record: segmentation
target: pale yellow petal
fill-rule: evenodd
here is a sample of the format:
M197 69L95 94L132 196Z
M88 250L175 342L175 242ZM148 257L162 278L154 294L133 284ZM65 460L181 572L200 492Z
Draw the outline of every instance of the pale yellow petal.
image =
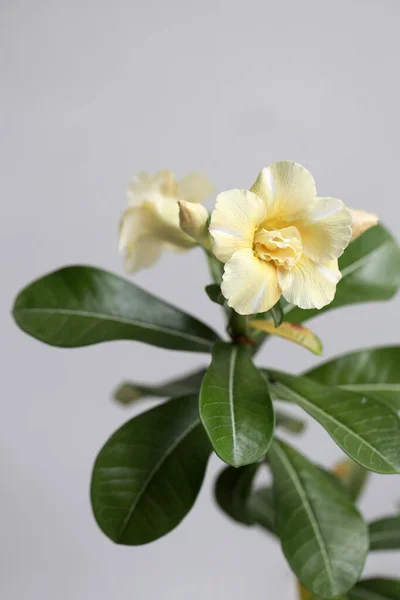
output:
M156 206L159 207L165 196L177 198L177 185L175 177L171 171L164 170L150 176L147 172L143 171L134 176L129 184L127 193L129 206L137 206L141 204L145 201L149 201Z
M374 213L369 213L362 210L350 210L352 217L352 236L351 241L355 240L359 236L370 228L378 224L378 216Z
M136 245L136 240L140 237L150 237L177 247L180 249L191 248L196 244L194 240L181 230L179 226L179 213L176 201L172 203L167 217L166 209L161 215L153 204L149 202L144 202L141 206L128 209L124 214L121 221L119 239L119 245L120 251L128 251Z
M215 193L215 187L207 177L201 173L194 172L184 176L178 185L178 195L180 199L190 202L201 202L208 197Z
M251 249L241 249L234 253L230 260L225 265L223 279L221 287L222 294L228 300L228 305L238 313L243 315L254 314L267 311L279 300L281 293L278 283L276 268L269 262L265 262L257 258Z
M316 198L315 202L304 217L299 220L296 224L301 236L303 245L303 251L308 257L316 262L322 263L334 259L339 258L350 241L352 233L351 225L352 221L351 212L342 201L334 198Z
M223 262L228 261L237 250L245 248L249 249L253 248L254 235L256 227L265 219L266 213L266 207L262 200L252 192L245 190L240 190L236 189L221 193L217 196L216 207L211 216L210 228L210 232L214 240L213 252L218 259Z
M330 261L324 264L319 264L315 262L303 255L298 262L292 269L288 270L281 268L278 269L278 279L284 298L289 302L304 309L311 309L315 308L319 309L328 304L333 300L335 293L337 284L341 277L338 267L337 260Z
M142 236L138 238L135 243L126 253L124 263L124 268L127 273L134 273L141 269L150 267L157 261L161 253L163 245L159 240L151 237Z
M261 171L256 181L251 188L253 192L263 199L267 207L267 221L282 220L287 222L291 222L307 208L316 196L316 189L315 182L310 172L304 167L297 163L289 161L281 161L273 163Z

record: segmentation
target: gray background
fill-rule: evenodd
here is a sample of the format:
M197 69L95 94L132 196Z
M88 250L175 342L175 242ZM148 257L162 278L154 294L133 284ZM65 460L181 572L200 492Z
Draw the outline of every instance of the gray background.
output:
M206 483L195 508L176 531L154 544L137 548L116 547L95 527L87 491L93 459L106 437L133 413L113 404L110 391L124 378L159 380L203 363L205 357L164 351L134 343L114 343L69 351L43 346L16 329L9 316L13 294L29 280L67 263L89 263L122 273L122 262L116 250L118 219L125 206L125 184L135 171L168 168L181 175L196 169L209 174L219 190L250 185L261 168L276 159L292 159L307 165L315 176L320 194L341 197L349 206L375 211L398 234L399 200L399 100L400 4L395 0L301 0L148 1L54 0L2 0L0 8L1 114L1 245L2 269L1 318L2 373L0 541L2 597L67 600L122 598L179 600L213 598L293 599L292 580L277 544L258 531L232 525L211 502L211 483L220 463L214 458L209 467ZM398 342L398 299L386 304L347 308L316 319L311 325L324 341L326 357L360 347ZM179 257L166 254L155 268L134 277L139 284L221 328L220 313L202 291L209 278L198 250ZM263 349L258 362L297 371L317 363L317 359L301 348L275 340ZM399 479L375 476L362 505L369 517L392 511L400 498ZM311 425L301 447L327 466L342 454L318 425ZM396 573L395 556L376 555L367 564L367 573Z

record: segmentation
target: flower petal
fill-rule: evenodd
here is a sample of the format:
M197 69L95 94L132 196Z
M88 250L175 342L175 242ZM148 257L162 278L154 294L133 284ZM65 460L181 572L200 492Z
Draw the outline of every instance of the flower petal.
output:
M278 302L281 295L281 291L278 284L277 273L275 266L270 262L266 262L257 258L251 249L241 249L234 253L232 257L226 264L224 270L223 281L221 287L222 294L228 300L228 305L238 313L243 315L254 314L267 311Z
M352 216L350 211L343 202L334 198L317 198L315 202L303 219L296 223L302 239L304 252L308 257L316 262L321 263L334 259L339 258L350 241L352 234Z
M267 207L267 220L292 221L307 208L316 196L316 189L315 182L310 172L304 167L297 163L289 161L279 161L272 164L262 170L259 175L251 190L256 194L263 199Z
M215 186L209 181L207 177L201 173L194 172L184 176L178 184L178 197L189 202L200 202L215 193Z
M159 206L165 196L170 197L176 197L177 189L177 185L174 174L170 171L166 170L162 170L153 175L149 175L147 172L143 171L134 176L129 184L127 193L129 206L137 206L146 201L150 201L155 205Z
M124 268L127 273L132 273L144 268L150 267L152 265L157 261L161 253L163 246L162 242L152 237L142 236L137 239L135 244L126 252L124 263Z
M288 270L282 268L278 269L278 278L279 284L282 290L282 294L287 301L303 309L310 309L315 308L319 309L328 304L333 300L335 293L337 284L340 280L341 276L338 266L337 259L323 264L316 263L304 255L292 269Z
M260 198L250 191L236 189L221 193L217 196L216 207L211 216L210 228L210 232L214 240L213 252L218 259L223 262L228 261L237 250L247 248L252 250L255 230L258 225L265 219L266 213L266 208L264 203Z
M354 210L350 209L352 217L352 236L351 241L355 240L359 236L370 228L378 224L378 216L374 213L369 213L362 210Z

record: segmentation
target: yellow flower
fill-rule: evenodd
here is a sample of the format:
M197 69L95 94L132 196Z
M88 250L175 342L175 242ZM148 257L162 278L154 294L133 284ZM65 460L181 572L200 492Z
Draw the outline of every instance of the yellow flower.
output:
M159 172L152 176L145 172L141 172L135 176L128 188L128 199L129 207L122 216L119 235L119 250L125 253L125 271L132 272L150 266L157 260L164 249L179 251L189 249L196 245L196 241L180 229L178 200L184 200L191 202L200 202L212 193L215 187L201 174L193 173L186 176L178 183L173 172L165 170Z
M221 290L230 307L242 315L253 314L266 311L273 307L282 295L287 301L305 309L321 308L333 300L337 284L341 277L337 260L349 243L352 233L352 216L342 201L332 198L317 198L314 179L308 170L294 162L283 161L274 163L262 170L250 191L236 189L219 194L211 217L210 232L214 240L213 251L216 257L225 264L223 280Z
M352 241L359 237L363 233L373 226L377 225L378 221L377 215L373 213L368 213L364 211L360 210L351 210L352 218L352 236L351 241Z

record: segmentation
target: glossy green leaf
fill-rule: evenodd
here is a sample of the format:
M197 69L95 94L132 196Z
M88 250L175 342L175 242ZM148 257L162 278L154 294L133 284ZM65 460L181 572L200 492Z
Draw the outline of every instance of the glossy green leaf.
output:
M361 581L355 587L349 594L349 600L400 600L400 579L373 578Z
M334 470L334 474L339 477L342 482L347 489L353 501L357 501L361 495L365 487L368 480L369 472L351 459L347 458L336 464Z
M222 306L225 304L225 299L222 294L220 285L216 284L210 284L205 287L205 290L208 296L211 301L218 304Z
M209 442L199 421L197 396L174 399L132 419L114 433L101 450L94 464L91 487L91 498L94 514L98 524L105 534L115 542L124 545L141 545L159 538L174 529L191 509L200 490L211 449Z
M254 522L261 526L269 532L275 535L275 521L276 515L273 492L272 488L264 487L252 493L248 500L247 507L252 520Z
M368 549L368 530L360 515L340 485L291 447L280 441L274 441L268 455L274 479L274 491L276 498L276 529L280 538L284 554L300 582L314 594L327 598L334 598L346 593L357 581L363 568Z
M218 504L223 511L231 518L239 523L249 525L255 522L248 508L248 503L254 478L260 465L258 462L244 467L235 468L230 466L223 469L216 480L215 487L215 497Z
M346 390L322 385L304 377L299 377L276 371L269 371L270 376L277 382L274 386L273 397L294 402L302 408L321 424L345 453L366 469L380 473L400 473L400 420L393 410L382 403Z
M171 398L198 393L200 389L201 383L205 373L205 369L201 369L185 375L185 376L167 381L163 383L154 385L132 382L125 382L118 387L115 393L115 399L122 404L130 404L142 398L149 397Z
M204 377L200 393L200 417L213 445L215 451L222 460L231 465L237 467L255 462L265 455L271 443L274 429L274 412L266 381L253 363L248 349L244 346L219 343L214 346L212 353L212 362Z
M369 525L370 539L370 551L400 550L400 516L394 516L376 520Z
M21 291L15 302L13 313L15 319L20 328L30 335L48 344L64 347L73 347L84 346L112 340L135 340L170 349L200 352L209 352L213 344L219 339L216 333L198 320L123 279L105 271L92 267L74 266L64 268L49 274L35 281Z
M308 378L327 385L336 385L355 392L384 402L400 411L400 346L393 347L380 347L353 352L328 361L305 373Z
M397 243L390 233L383 226L379 225L371 228L350 244L339 260L339 267L342 274L342 278L338 285L335 297L332 303L319 310L303 310L289 304L285 308L285 320L297 323L302 322L326 311L351 304L388 300L394 296L400 285L400 250Z

